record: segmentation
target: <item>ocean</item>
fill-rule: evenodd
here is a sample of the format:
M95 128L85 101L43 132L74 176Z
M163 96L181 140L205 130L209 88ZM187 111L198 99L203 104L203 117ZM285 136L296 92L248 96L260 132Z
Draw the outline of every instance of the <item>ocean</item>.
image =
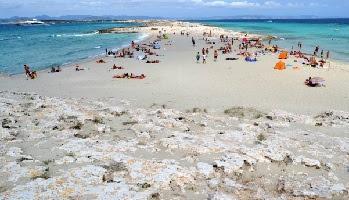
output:
M11 75L21 73L23 73L23 64L29 64L34 70L40 70L54 66L68 64L83 59L87 59L105 53L105 48L112 49L119 48L130 43L132 40L136 40L145 36L138 34L98 34L98 30L107 28L131 26L136 24L130 23L123 23L108 21L104 22L64 22L40 26L19 26L12 24L0 24L0 73Z
M0 24L0 73L11 74L23 73L23 64L29 64L32 69L39 70L54 66L68 64L83 59L103 54L106 48L110 49L117 48L129 44L133 40L137 40L144 36L137 34L97 34L97 30L115 27L123 27L135 25L131 23L124 23L108 21L101 22L69 22L52 24L45 26L18 26L11 24ZM297 42L302 41L305 52L312 53L316 45L325 51L330 50L332 58L345 62L349 62L349 19L307 19L303 20L297 19L279 20L217 20L195 21L205 24L217 26L227 29L249 33L253 33L276 36L280 38L272 43L289 49L297 47Z
M331 52L330 57L339 61L345 62L349 62L349 19L277 19L275 20L219 20L199 21L200 23L217 26L223 28L242 32L276 36L279 38L272 43L288 49L297 49L298 42L303 42L303 49L308 53L312 53L317 45L326 52L328 50Z

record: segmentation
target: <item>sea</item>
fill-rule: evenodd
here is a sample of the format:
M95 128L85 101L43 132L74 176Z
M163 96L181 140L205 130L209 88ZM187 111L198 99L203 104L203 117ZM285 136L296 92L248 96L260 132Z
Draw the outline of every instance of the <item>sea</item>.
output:
M48 68L70 64L83 59L87 59L95 57L99 55L105 54L105 49L114 50L130 44L133 41L141 40L146 35L134 34L98 34L98 30L116 27L125 27L137 25L136 23L125 23L109 21L83 22L66 21L62 22L47 23L46 25L24 26L19 26L15 24L4 23L0 25L0 73L10 75L23 73L23 65L28 64L33 70L40 70Z
M83 59L88 59L105 53L105 49L117 49L129 44L131 41L140 40L146 36L138 34L98 34L98 30L116 27L125 27L138 25L134 23L125 23L109 21L81 22L65 21L61 22L49 23L43 26L18 26L14 24L0 24L0 73L12 75L23 73L23 64L29 64L32 69L39 70L49 68L53 66L64 65L73 63ZM293 49L297 49L297 43L302 42L304 51L311 53L318 44L324 51L330 51L331 58L345 62L349 62L349 19L276 19L272 20L214 20L194 21L204 24L216 26L232 30L242 32L276 36L278 39L272 42L284 48Z
M330 51L330 57L338 61L345 62L349 62L349 19L267 19L250 20L246 19L247 20L215 20L199 21L202 23L240 32L275 36L278 38L271 43L277 45L278 45L284 48L298 50L297 46L298 42L302 42L302 50L311 55L314 51L316 46L320 46L320 51L323 50L326 54L326 51Z

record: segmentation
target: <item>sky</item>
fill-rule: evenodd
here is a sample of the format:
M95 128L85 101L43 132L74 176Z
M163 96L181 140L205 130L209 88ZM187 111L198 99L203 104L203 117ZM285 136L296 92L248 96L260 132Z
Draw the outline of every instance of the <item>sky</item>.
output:
M0 18L5 18L15 16L27 16L48 15L52 16L71 15L108 15L153 16L179 18L184 18L193 17L197 18L204 17L230 16L249 15L280 16L298 16L309 15L321 17L349 17L349 0L0 0Z

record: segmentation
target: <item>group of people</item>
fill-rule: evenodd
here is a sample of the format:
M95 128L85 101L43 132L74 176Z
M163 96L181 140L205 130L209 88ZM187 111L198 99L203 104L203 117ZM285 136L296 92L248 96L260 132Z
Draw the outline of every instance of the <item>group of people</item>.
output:
M57 68L55 67L51 67L51 73L56 73L61 72L61 70L60 66L57 66Z

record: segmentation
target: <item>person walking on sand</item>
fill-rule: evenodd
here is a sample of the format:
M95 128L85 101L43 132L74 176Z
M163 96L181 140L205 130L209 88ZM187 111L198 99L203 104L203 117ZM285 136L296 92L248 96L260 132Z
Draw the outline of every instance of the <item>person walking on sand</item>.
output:
M206 55L210 54L209 53L209 49L207 47L206 51Z
M196 59L196 60L198 64L200 60L200 56L201 57L199 52L197 52Z
M194 37L192 37L192 42L194 48L196 45L196 43Z
M206 52L204 47L202 50L202 54L205 55L205 51Z
M214 52L214 61L217 62L218 56L218 51L216 49Z
M203 64L206 64L207 62L206 63L207 55L203 54L202 59L203 57Z

